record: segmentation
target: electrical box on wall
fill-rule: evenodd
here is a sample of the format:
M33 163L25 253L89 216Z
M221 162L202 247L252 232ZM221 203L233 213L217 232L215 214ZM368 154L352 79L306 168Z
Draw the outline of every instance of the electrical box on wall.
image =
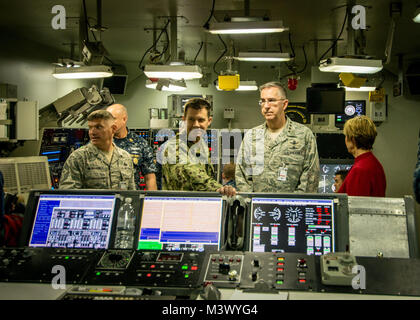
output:
M382 102L371 102L369 103L368 114L372 121L377 122L382 122L387 120L387 106L386 101Z
M37 103L36 101L17 101L17 99L4 99L0 101L0 140L6 141L29 140L38 140L39 124L39 119Z
M387 120L387 95L385 95L385 91L382 87L381 89L369 92L369 106L367 109L367 115L375 122L382 122Z
M229 107L226 107L224 110L224 119L234 119L234 109Z

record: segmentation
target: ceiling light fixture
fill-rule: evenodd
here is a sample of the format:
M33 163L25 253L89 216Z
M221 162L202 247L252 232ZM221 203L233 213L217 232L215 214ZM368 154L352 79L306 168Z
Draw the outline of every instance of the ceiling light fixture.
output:
M183 91L187 89L187 88L186 84L184 80L178 80L178 81L170 79L156 79L152 80L147 78L146 83L146 87L148 88L157 90L162 91Z
M258 90L258 86L256 82L257 81L240 81L239 83L239 87L232 91L254 91ZM217 90L222 91L227 91L220 88L217 80L216 82L216 86Z
M198 79L203 77L201 69L198 65L146 65L144 69L145 75L149 78L159 78L179 80L183 79L185 80Z
M262 33L276 33L286 31L289 29L284 27L282 21L240 21L238 22L224 22L210 23L208 32L215 34L239 34Z
M239 52L238 57L234 57L235 60L242 61L263 62L276 62L289 61L293 59L290 55L289 53L273 52Z
M382 70L383 66L382 64L382 60L377 60L362 58L347 58L333 57L327 59L321 60L319 66L319 70L325 72L353 73L368 74L376 73Z
M345 88L346 91L350 91L365 92L375 91L376 89L376 87L374 86L362 86L357 88L357 87L340 86L340 87Z
M418 5L415 12L413 19L414 22L416 23L420 23L420 5Z
M113 74L111 67L103 65L94 65L90 66L85 66L75 67L77 66L69 67L64 67L56 66L53 72L53 76L58 79L83 79L102 78L111 77Z

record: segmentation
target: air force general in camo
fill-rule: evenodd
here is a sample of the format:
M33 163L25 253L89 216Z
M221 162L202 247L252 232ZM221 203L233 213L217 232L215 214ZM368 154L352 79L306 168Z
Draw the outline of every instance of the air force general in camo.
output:
M247 131L244 138L239 151L235 175L237 188L241 192L269 192L273 193L286 192L293 192L316 193L318 188L319 180L319 161L316 140L310 129L303 125L290 120L285 114L288 103L285 90L280 83L270 82L260 87L260 102L261 112L265 119L265 123Z

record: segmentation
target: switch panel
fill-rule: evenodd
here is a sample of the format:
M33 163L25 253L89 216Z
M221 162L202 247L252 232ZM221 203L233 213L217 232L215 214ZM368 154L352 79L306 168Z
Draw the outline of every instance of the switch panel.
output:
M225 252L213 253L209 255L205 264L207 266L205 275L204 282L212 282L216 287L225 288L234 288L238 286L240 281L243 264L244 254L240 252Z

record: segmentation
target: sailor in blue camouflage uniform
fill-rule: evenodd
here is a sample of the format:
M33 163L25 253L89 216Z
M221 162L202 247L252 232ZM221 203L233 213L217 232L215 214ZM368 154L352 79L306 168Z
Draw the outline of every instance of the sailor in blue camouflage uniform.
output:
M127 124L128 116L126 108L120 104L113 104L106 109L114 116L117 129L114 138L114 143L120 148L126 151L131 155L135 171L134 180L135 178L136 189L141 190L145 188L141 184L141 175L145 177L146 190L157 190L156 175L157 169L152 148L149 145L146 140L134 133L128 130L126 124Z
M318 189L319 177L319 161L316 140L310 129L303 125L290 120L285 114L288 103L285 90L279 82L269 82L260 87L260 105L262 114L265 119L265 123L248 131L245 135L239 151L235 174L237 189L241 192L269 192L274 193L283 192L290 193L295 192L316 193Z

